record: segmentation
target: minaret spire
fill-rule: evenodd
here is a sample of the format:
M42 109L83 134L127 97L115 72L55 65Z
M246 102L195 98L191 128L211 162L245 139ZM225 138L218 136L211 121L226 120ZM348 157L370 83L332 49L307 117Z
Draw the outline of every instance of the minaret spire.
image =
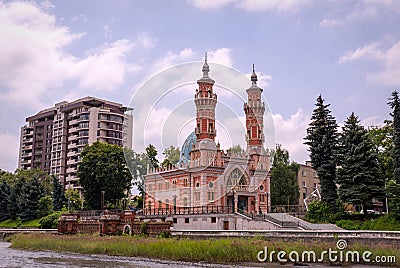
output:
M254 66L255 66L253 62L253 71L251 77L252 84L253 86L257 86L257 82L258 80L257 76L255 72L255 68Z

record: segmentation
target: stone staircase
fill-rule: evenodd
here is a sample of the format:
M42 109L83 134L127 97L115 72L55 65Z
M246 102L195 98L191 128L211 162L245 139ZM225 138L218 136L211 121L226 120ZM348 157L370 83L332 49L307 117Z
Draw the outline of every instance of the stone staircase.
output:
M240 211L235 213L235 214L243 219L248 221L248 226L252 226L268 230L276 229L281 230L343 230L343 229L333 224L316 224L310 223L301 219L288 214L289 213L272 213L260 215L254 215ZM255 227L250 229L256 229Z

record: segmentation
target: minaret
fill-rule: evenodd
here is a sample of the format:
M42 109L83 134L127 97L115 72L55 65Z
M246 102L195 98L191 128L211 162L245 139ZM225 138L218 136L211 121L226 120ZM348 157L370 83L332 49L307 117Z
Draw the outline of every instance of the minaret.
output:
M207 61L207 52L205 55L205 61L202 68L203 76L199 79L197 81L199 87L196 91L195 97L196 113L196 124L195 133L198 141L205 139L210 139L214 141L216 135L215 124L215 109L217 101L217 95L213 91L214 80L210 78L208 74L210 70Z
M251 76L252 86L246 90L248 97L248 101L244 105L244 109L246 117L246 139L248 148L253 147L263 147L264 143L263 122L263 118L265 109L265 105L261 100L261 94L264 90L257 86L258 79L254 69L254 63L253 66L253 71Z

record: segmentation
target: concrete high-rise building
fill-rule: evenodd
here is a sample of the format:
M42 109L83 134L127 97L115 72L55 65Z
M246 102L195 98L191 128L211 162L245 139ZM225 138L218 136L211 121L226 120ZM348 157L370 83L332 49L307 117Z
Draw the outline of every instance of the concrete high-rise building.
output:
M19 157L19 168L23 169L38 168L58 176L62 184L67 188L80 188L76 174L78 164L81 160L80 154L86 144L91 144L96 141L105 142L121 146L132 147L132 130L133 118L130 113L131 109L126 107L121 104L92 97L86 97L70 102L65 101L55 104L55 106L41 111L34 115L26 118L27 124L21 128L20 150Z

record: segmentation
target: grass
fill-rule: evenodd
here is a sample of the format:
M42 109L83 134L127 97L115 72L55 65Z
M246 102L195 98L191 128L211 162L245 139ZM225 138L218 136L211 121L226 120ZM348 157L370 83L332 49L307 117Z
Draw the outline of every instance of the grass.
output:
M288 253L293 250L301 253L305 250L312 250L319 254L324 250L331 248L336 249L336 240L330 243L324 242L315 243L300 241L291 242L279 241L268 241L261 238L205 239L199 240L172 238L161 239L161 238L129 236L111 236L85 235L65 235L43 234L19 234L11 237L12 247L15 248L33 250L50 250L60 252L73 252L85 254L104 254L118 256L135 256L158 259L178 261L236 264L250 262L257 262L257 253L266 246L268 247L268 252L282 250ZM370 250L375 255L396 256L396 260L400 260L400 249L394 249L389 245L376 243L373 248L360 244L351 244L348 249L361 251Z
M39 219L36 219L23 222L20 219L14 220L9 219L1 222L0 223L0 227L7 228L39 228L40 226Z

